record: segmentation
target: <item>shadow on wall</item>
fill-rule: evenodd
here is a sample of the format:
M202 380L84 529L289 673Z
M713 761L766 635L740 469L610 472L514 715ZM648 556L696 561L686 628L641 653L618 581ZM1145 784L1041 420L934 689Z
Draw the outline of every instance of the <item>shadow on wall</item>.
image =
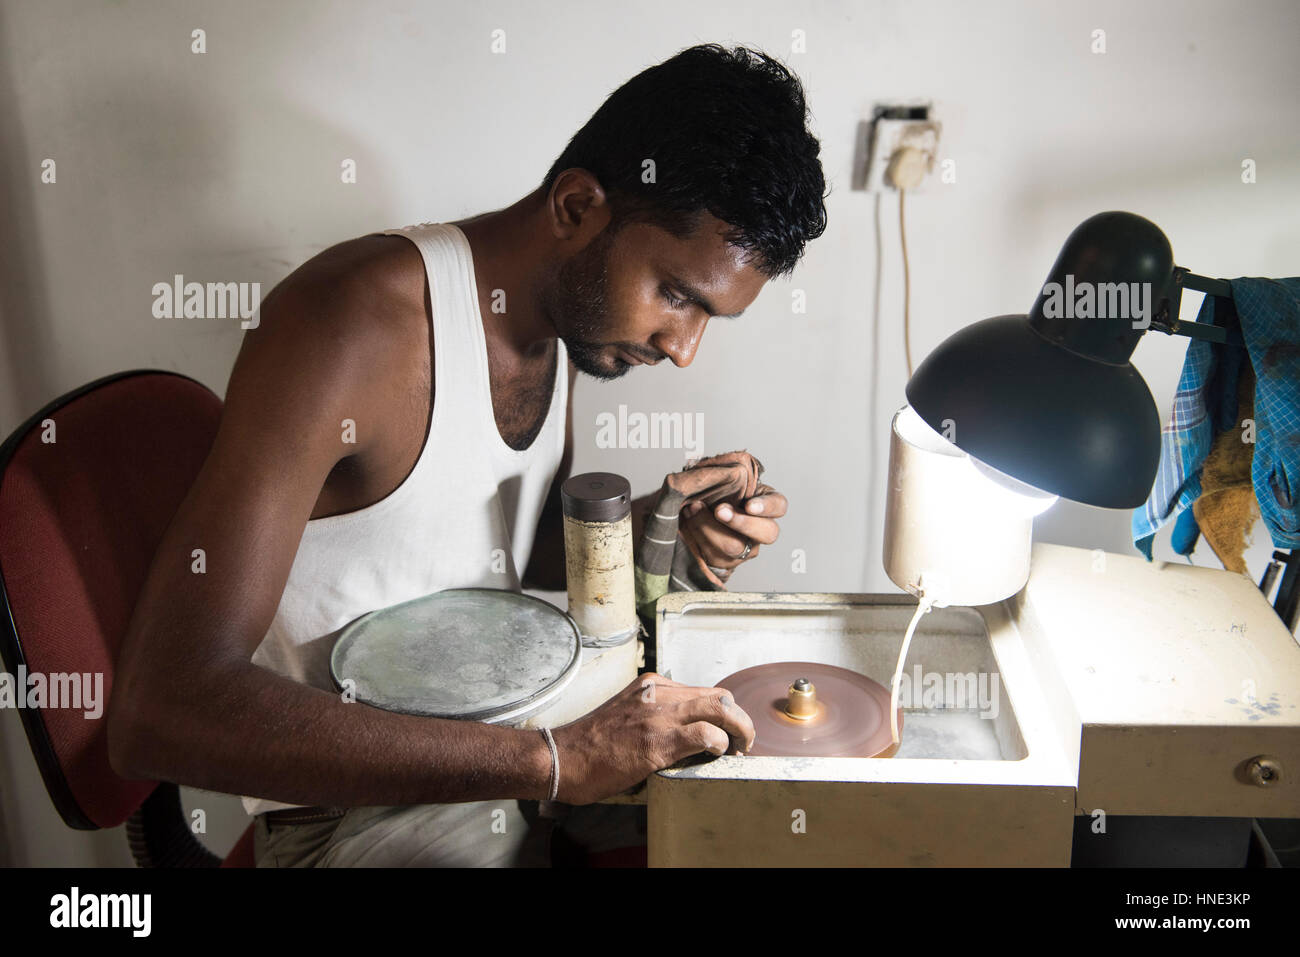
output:
M214 75L199 85L184 60L123 55L62 64L58 90L41 87L41 74L17 76L28 57L8 55L36 38L14 34L0 15L0 121L7 132L0 145L0 307L4 322L0 361L8 361L8 395L0 393L0 432L6 433L48 400L96 377L129 368L158 367L194 376L221 394L243 336L237 319L155 319L152 286L182 273L187 280L260 283L262 298L300 263L336 242L393 225L383 213L391 208L384 158L329 119L306 111L271 88L239 99L223 83L239 67L213 62ZM48 156L57 158L58 184L41 183L41 161ZM354 159L361 171L355 184L341 182L341 160Z
M191 375L222 393L243 335L238 319L154 319L152 286L180 274L197 281L261 282L262 298L301 262L337 241L398 224L378 220L391 208L382 159L348 132L286 101L272 90L230 108L219 77L201 87L166 80L168 67L125 50L107 66L73 57L61 65L61 88L78 92L61 98L18 72L27 58L10 54L41 39L14 33L0 10L0 210L0 438L47 401L101 375L130 368L157 367ZM16 712L0 716L0 865L131 865L123 828L81 833L65 827L47 797ZM249 822L236 798L183 790L184 801L207 812L206 844L217 853L226 852ZM56 186L41 184L41 160L49 154L59 158ZM355 185L341 183L340 162L352 158L365 173ZM41 250L58 248L58 261L44 261ZM40 119L40 130L23 125L22 116Z
M0 425L17 424L29 404L34 412L45 384L51 380L48 358L52 349L46 292L47 282L37 255L39 243L33 188L39 185L39 168L32 169L27 138L18 104L14 57L0 55L0 128L6 132L0 139L0 326L4 340L0 359L6 360L4 395L0 395ZM4 9L0 6L0 50L9 51L12 42L7 33Z

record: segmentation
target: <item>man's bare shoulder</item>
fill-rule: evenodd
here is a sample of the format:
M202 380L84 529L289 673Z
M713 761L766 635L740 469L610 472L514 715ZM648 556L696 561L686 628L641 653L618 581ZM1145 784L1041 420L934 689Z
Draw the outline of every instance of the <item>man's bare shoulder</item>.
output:
M348 340L377 334L386 337L406 329L418 335L423 333L426 307L426 285L422 257L414 244L400 236L367 235L329 247L304 263L275 287L263 306L264 317L291 321L289 315L317 326L327 326L330 333Z
M405 401L406 382L421 379L429 365L429 344L423 263L418 248L402 237L367 236L341 243L315 255L278 284L262 304L260 325L246 332L228 385L224 417L241 426L232 430L250 432L252 421L261 421L278 433L316 431L333 434L340 416L386 422L395 401ZM348 450L351 455L364 451L383 432L379 427L366 429L366 439Z

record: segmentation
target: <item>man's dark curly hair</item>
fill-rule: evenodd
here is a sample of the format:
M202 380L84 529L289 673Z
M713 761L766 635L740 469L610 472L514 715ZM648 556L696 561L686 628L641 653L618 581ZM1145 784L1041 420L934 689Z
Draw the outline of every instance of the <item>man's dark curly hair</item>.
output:
M605 190L613 211L612 229L633 221L654 223L681 238L692 234L703 210L729 225L728 242L747 251L756 267L770 278L790 273L808 241L821 235L826 226L825 183L819 159L820 143L806 128L807 108L801 82L781 63L760 51L709 44L692 47L638 74L613 92L572 139L548 172L542 187L548 191L563 170L579 167L593 173ZM656 182L642 182L644 160L654 160Z

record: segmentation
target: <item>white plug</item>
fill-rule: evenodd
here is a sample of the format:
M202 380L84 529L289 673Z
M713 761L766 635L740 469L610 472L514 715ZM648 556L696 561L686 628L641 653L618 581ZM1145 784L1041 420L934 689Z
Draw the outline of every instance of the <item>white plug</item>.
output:
M891 156L884 175L885 182L896 189L909 190L919 186L928 171L930 163L927 156L921 149L911 146L900 146Z
M915 182L915 175L906 175L900 170L898 177L901 187L886 177L886 170L900 163L915 163L915 158L902 151L909 149L920 150L925 160L924 177L931 173L938 152L942 127L941 123L931 117L932 107L928 104L920 107L901 105L880 110L871 127L869 148L863 184L867 192L878 192L891 189L924 190L925 184ZM895 115L912 118L890 118Z

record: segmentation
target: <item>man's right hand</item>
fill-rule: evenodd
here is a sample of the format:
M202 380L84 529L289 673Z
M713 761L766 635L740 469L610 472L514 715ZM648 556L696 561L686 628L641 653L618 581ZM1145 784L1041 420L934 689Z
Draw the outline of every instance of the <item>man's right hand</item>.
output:
M747 751L752 747L755 731L751 720L726 689L687 686L653 673L643 674L593 712L553 732L559 759L560 778L557 800L577 805L595 802L631 788L655 772L688 757L705 751L718 756L732 750Z

